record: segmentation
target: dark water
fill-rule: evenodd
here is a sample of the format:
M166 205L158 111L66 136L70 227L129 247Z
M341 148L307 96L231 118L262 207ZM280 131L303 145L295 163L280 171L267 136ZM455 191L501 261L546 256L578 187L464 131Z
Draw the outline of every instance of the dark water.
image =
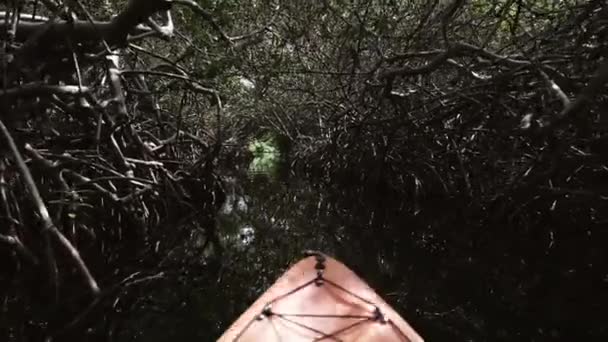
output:
M548 255L545 247L532 254L515 227L506 232L504 225L486 226L467 214L466 203L456 199L438 201L415 210L397 195L363 185L338 187L311 180L307 176L285 172L281 175L245 173L228 178L228 200L218 219L226 251L220 282L225 298L231 298L217 328L219 333L264 291L288 265L301 257L304 249L315 249L334 256L349 266L369 283L429 341L510 341L515 340L538 341L604 336L607 332L599 315L606 311L593 303L607 300L591 297L594 286L606 286L606 281L567 266L561 254ZM534 242L544 246L551 241Z
M241 311L273 281L287 265L301 257L304 250L310 249L322 251L344 262L369 283L408 320L414 322L425 318L432 321L437 317L464 317L464 311L456 305L443 305L434 302L433 311L423 311L422 302L434 301L435 294L429 292L430 287L424 279L419 279L420 273L435 273L432 260L428 259L433 251L443 248L432 234L422 235L416 232L409 214L400 212L399 202L387 203L381 194L367 192L356 188L339 190L316 183L294 174L281 177L265 174L251 174L234 180L235 186L219 218L221 232L225 232L225 245L236 255L246 255L252 275L249 299L240 305ZM263 260L256 259L263 254Z
M142 334L118 339L122 341L215 341L232 322L294 262L301 258L304 250L311 249L322 251L339 259L361 276L428 341L607 341L608 293L608 253L604 242L608 240L608 231L600 226L569 224L567 217L542 218L551 225L526 226L517 222L498 219L461 198L432 198L418 203L375 184L324 181L319 177L285 171L262 174L243 172L223 175L228 199L217 218L217 226L223 246L221 256L211 248L196 246L188 251L187 255L201 255L206 262L202 267L198 261L190 265L178 264L183 274L174 281L155 288L149 295L154 311L149 304L123 321Z

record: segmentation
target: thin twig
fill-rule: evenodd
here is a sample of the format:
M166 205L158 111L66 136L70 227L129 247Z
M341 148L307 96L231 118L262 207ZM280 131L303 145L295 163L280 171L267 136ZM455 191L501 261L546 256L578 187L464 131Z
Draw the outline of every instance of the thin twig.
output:
M69 254L77 266L80 272L85 279L89 288L94 294L98 294L100 290L96 281L91 274L88 268L82 259L77 249L71 243L57 228L52 221L47 208L41 196L29 169L20 153L14 140L5 124L0 119L0 132L4 137L22 175L26 186L33 201L43 224L43 233L49 233L56 238L59 243Z

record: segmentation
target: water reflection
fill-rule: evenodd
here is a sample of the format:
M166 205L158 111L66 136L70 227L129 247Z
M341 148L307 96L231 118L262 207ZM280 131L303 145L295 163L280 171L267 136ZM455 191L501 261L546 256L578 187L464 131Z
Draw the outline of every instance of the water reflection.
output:
M306 176L288 172L254 173L249 172L233 178L228 186L229 198L218 219L223 241L228 253L223 275L226 284L230 284L234 293L247 295L233 309L232 317L236 317L262 293L290 263L302 256L302 251L309 249L322 251L338 258L360 275L408 320L426 334L429 340L453 337L455 331L479 335L478 307L470 301L483 302L487 296L483 291L483 282L469 283L479 269L460 264L462 249L456 245L448 254L445 250L445 242L427 223L450 219L446 210L443 215L422 212L415 215L402 209L404 199L370 187L341 186L337 187L310 182Z
M340 189L310 181L306 175L296 174L280 165L265 172L252 172L251 166L247 172L226 179L227 199L218 216L218 224L222 239L227 251L233 251L234 257L255 260L257 256L264 255L265 263L249 265L250 269L266 275L269 280L288 264L301 256L301 252L308 249L319 250L335 256L348 264L375 286L387 285L394 290L395 284L408 277L404 269L411 269L412 257L406 264L401 261L414 254L414 244L402 239L413 236L407 230L413 227L401 218L405 215L398 210L400 202L365 189L342 187ZM397 244L406 251L398 251ZM259 290L269 284L260 284Z
M530 318L538 315L539 306L530 304L535 300L540 303L554 303L552 298L533 295L553 286L550 280L561 278L541 266L556 257L550 256L542 263L539 258L522 263L517 248L528 241L529 237L513 234L511 222L490 225L476 218L464 199L444 197L422 197L420 204L402 194L392 193L377 183L368 185L328 184L313 181L305 174L296 174L283 167L278 167L269 172L244 172L229 179L226 183L228 199L219 216L218 223L227 253L222 282L231 288L225 291L225 298L241 297L226 315L235 318L262 293L290 263L302 256L302 251L308 249L320 250L336 257L365 279L429 340L442 340L501 341L523 336L545 338L547 334L538 332L538 326L551 327L555 324L548 305L544 320L536 322ZM562 304L562 308L573 307L583 312L585 293L573 295L581 304ZM582 275L579 280L568 280L577 286L588 283ZM545 287L538 285L543 276L547 279ZM537 261L539 269L526 266Z
M264 249L268 239L278 242L273 246L279 249L283 248L291 250L295 248L308 249L332 249L336 238L329 222L333 217L330 213L331 207L325 199L323 193L313 188L305 181L279 177L277 173L250 172L238 178L234 178L227 182L227 199L218 216L219 229L222 233L223 242L228 245L241 250L247 247L251 249Z

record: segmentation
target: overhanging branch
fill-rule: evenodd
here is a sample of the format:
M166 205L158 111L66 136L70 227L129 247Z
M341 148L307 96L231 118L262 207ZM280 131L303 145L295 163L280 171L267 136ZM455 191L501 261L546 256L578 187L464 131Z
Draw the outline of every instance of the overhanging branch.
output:
M127 5L116 17L109 21L98 21L76 20L72 22L64 20L57 20L51 23L39 20L22 20L17 24L16 41L24 42L41 30L45 31L38 40L39 45L52 45L57 42L63 42L67 36L75 43L89 43L104 40L112 45L125 43L128 35L140 35L153 29L139 25L146 23L150 17L157 13L169 10L172 2L164 0L130 0ZM0 18L0 34L6 34L6 23L4 18Z

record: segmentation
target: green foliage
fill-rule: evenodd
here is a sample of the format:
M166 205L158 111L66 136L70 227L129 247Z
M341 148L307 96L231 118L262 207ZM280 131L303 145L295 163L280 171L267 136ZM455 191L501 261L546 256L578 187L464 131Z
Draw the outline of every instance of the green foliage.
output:
M252 153L253 159L249 166L249 171L255 173L262 173L273 174L277 171L281 159L281 155L274 137L265 137L265 138L253 140L248 146L248 150Z

